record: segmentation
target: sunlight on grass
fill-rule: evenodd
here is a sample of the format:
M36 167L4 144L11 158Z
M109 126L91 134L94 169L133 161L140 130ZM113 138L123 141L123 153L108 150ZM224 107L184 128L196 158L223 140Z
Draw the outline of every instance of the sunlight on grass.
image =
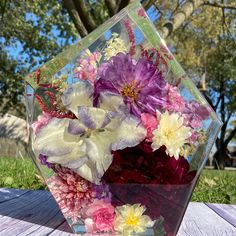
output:
M236 171L232 171L210 170L204 170L196 187L192 197L192 201L206 202L219 203L236 204Z
M0 160L0 187L16 188L25 189L44 189L45 185L41 182L37 176L39 173L38 171L31 160L32 159L26 158L17 158L1 157Z

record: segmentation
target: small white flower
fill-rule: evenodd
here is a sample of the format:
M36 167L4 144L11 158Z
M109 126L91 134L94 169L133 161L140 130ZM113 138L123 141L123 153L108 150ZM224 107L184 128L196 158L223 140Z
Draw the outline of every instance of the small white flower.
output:
M107 43L107 47L104 50L104 54L105 60L108 60L112 57L116 55L121 52L128 52L128 50L127 46L124 41L124 40L121 39L118 34L114 33L113 32L112 37Z
M165 113L161 114L162 115L157 114L160 118L159 124L157 128L153 132L154 137L153 138L152 148L155 150L159 149L160 147L164 145L166 147L166 151L167 155L173 156L177 159L178 159L181 151L181 149L184 145L184 144L188 143L188 139L191 135L191 129L188 127L184 126L184 119L178 113L174 113L170 114L166 111Z

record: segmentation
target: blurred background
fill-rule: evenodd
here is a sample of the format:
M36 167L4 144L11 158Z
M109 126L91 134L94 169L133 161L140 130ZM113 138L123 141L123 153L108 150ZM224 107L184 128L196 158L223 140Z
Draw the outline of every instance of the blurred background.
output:
M38 68L69 45L77 42L128 4L130 0L25 0L20 1L12 0L0 0L0 187L39 189L45 189L43 180L27 154L27 134L25 114L23 77L27 74ZM236 84L236 0L145 0L141 2L160 34L165 38L170 49L187 73L204 95L223 122L223 126L212 150L206 168L192 197L192 201L199 201L225 203L236 203Z

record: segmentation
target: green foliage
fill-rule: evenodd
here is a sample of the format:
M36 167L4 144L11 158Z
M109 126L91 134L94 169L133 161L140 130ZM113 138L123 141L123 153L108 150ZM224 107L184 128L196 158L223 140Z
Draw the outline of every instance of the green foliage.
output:
M30 71L60 52L63 46L67 45L78 37L75 29L73 23L71 23L68 15L62 4L61 0L57 1L57 0L48 1L44 0L28 1L15 1L9 0L7 1L1 1L0 8L0 15L1 19L0 26L0 46L1 50L0 55L0 111L3 114L7 112L15 113L18 115L23 115L24 111L24 106L22 103L23 85L22 78Z
M234 39L228 38L221 41L217 48L213 49L208 55L206 64L207 68L208 80L208 84L210 87L211 96L213 100L217 100L220 95L224 96L224 101L225 108L224 113L230 112L234 113L236 110L236 58L234 52L236 45L236 40Z
M235 183L236 175L236 171L230 171L210 170L204 170L202 174L195 190L192 197L192 201L206 202L221 203L232 204L236 204L236 181Z
M24 104L20 102L23 90L22 76L25 72L24 68L18 69L20 66L17 61L13 59L11 60L4 51L0 51L0 115L10 111L11 114L18 115L23 115L24 108Z
M96 1L92 0L88 0L87 3L88 8L95 21L97 25L100 25L108 19L109 19L109 14L104 0Z
M27 189L45 189L46 187L42 182L41 178L38 177L39 173L31 160L32 159L26 158L22 159L20 158L0 157L0 187L14 188Z

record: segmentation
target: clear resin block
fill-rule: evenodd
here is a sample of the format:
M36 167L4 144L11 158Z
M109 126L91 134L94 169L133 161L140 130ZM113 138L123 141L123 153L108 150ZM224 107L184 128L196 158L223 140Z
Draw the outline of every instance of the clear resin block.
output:
M75 45L70 46L61 53L25 79L26 83L27 113L30 132L30 146L32 159L40 171L66 219L75 233L94 235L176 235L178 229L195 186L221 125L215 113L175 59L138 2L134 2Z

